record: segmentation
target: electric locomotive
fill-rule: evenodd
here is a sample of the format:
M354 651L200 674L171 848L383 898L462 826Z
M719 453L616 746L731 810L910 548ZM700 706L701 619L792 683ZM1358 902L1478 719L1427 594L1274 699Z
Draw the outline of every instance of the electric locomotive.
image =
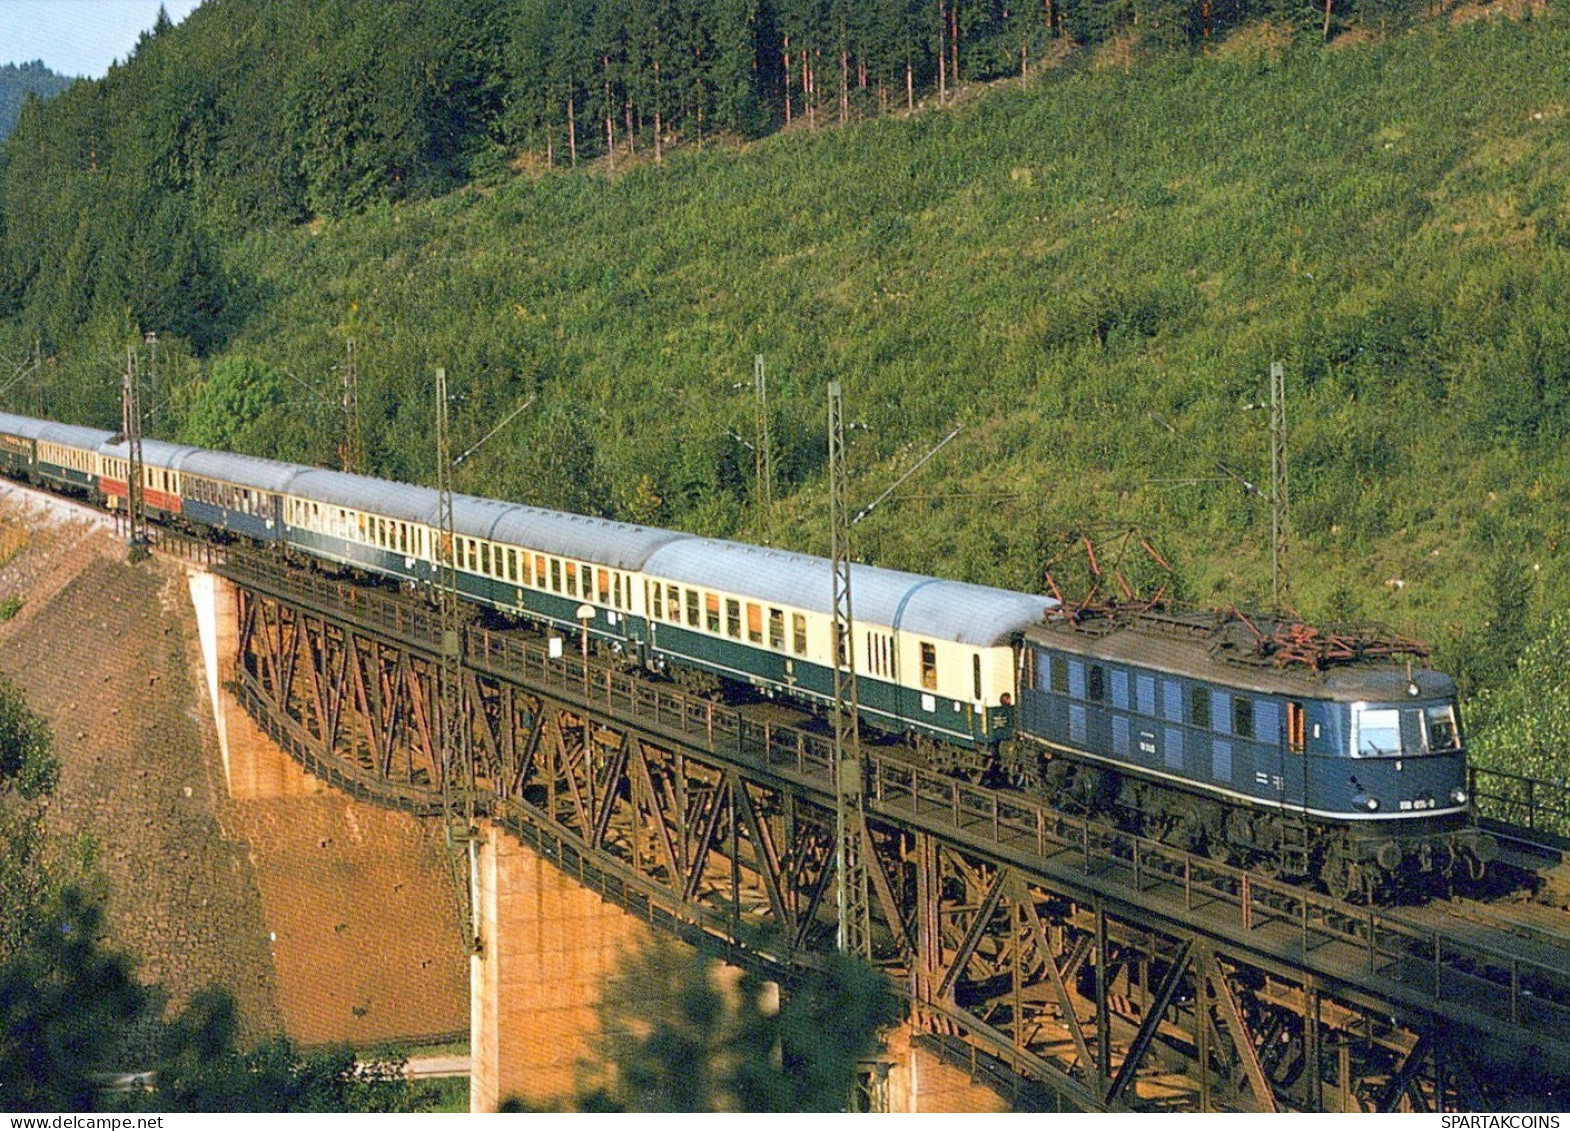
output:
M1417 665L1423 646L1385 633L1325 632L1279 620L1253 620L1239 613L1174 613L1152 610L1121 615L1057 616L1026 631L1021 645L1019 742L1007 757L1012 775L1182 847L1292 876L1318 875L1333 894L1374 896L1396 885L1446 886L1458 866L1478 877L1496 846L1469 824L1465 750L1452 679Z

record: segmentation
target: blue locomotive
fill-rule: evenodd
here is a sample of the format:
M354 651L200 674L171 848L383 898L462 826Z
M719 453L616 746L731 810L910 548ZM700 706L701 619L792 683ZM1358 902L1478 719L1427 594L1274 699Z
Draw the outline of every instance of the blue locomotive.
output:
M1423 654L1422 646L1381 632L1322 632L1299 624L1228 613L1175 613L1157 609L1111 616L1056 617L1027 631L1021 646L1020 735L1011 763L1012 773L1090 808L1113 813L1168 842L1291 875L1318 875L1334 895L1374 895L1395 882L1427 879L1442 887L1460 866L1476 877L1495 851L1492 841L1469 824L1465 752L1452 679L1412 663Z
M467 496L456 496L450 561L466 598L562 635L578 634L697 687L739 683L815 707L830 703L837 652L854 663L863 721L887 734L910 737L912 752L940 769L996 776L1185 847L1287 874L1320 876L1331 892L1373 894L1401 876L1447 877L1463 864L1475 873L1490 855L1490 842L1469 825L1464 745L1450 679L1352 641L1304 639L1302 628L1213 615L1070 616L1051 598L860 565L852 567L854 625L850 640L835 640L831 563L822 558ZM303 555L421 586L436 582L444 552L437 493L429 488L157 441L144 443L143 496L155 517L281 546ZM123 508L130 469L125 443L109 433L0 413L0 472Z

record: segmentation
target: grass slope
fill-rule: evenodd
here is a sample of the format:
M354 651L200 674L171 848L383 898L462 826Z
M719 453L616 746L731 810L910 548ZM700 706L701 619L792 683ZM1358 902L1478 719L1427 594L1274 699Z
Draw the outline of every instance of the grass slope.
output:
M1553 13L1525 22L1483 20L1342 47L1278 46L1256 29L1200 59L1144 58L1128 70L1083 60L935 111L595 171L514 176L427 204L255 237L233 251L228 268L248 286L249 319L231 346L330 394L345 336L358 340L362 414L376 468L391 476L431 480L431 368L445 364L462 393L456 430L477 439L526 395L536 401L473 459L464 489L716 533L750 534L752 358L768 357L776 467L775 541L815 552L827 550L823 465L824 382L844 380L853 431L854 496L870 501L955 425L965 431L858 530L859 554L884 564L1034 588L1063 531L1100 523L1147 530L1177 566L1183 596L1213 604L1269 597L1269 509L1215 469L1268 480L1267 414L1242 409L1264 397L1272 358L1288 367L1295 602L1312 618L1379 618L1440 641L1451 667L1471 672L1483 635L1563 600L1570 477L1560 441L1570 414L1570 262L1563 171L1570 163L1565 90L1570 22ZM330 462L330 415L318 406L258 422L253 447Z

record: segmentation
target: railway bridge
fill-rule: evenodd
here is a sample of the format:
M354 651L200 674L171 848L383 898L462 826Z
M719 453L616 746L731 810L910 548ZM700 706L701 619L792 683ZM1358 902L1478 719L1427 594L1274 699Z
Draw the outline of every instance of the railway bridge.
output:
M1560 1108L1570 1093L1570 941L1561 930L1461 916L1446 907L1379 909L1347 904L1056 811L1038 800L924 770L893 746L864 749L867 865L875 962L908 1006L909 1055L960 1067L1020 1109L1212 1111L1484 1110ZM605 957L640 926L607 926L586 908L613 905L624 919L701 942L726 958L788 982L835 946L835 800L831 735L818 723L765 704L728 706L598 661L567 640L473 624L461 632L455 666L434 609L418 597L331 580L274 556L189 547L198 602L213 613L205 630L212 681L289 757L351 794L449 822L466 848L476 912L472 925L474 1107L481 1111L528 1084L540 1029L510 999L559 995L606 975ZM518 926L542 884L572 882L585 909L551 985L540 984L540 928ZM466 762L441 737L465 734ZM443 672L458 671L460 688L443 687Z

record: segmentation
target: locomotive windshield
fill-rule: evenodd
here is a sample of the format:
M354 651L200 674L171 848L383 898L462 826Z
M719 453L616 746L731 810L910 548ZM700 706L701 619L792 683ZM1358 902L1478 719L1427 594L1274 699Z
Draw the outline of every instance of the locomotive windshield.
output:
M1460 749L1460 738L1453 703L1443 703L1438 705L1393 707L1387 706L1358 706L1354 711L1354 751L1356 757L1394 757L1453 751Z

